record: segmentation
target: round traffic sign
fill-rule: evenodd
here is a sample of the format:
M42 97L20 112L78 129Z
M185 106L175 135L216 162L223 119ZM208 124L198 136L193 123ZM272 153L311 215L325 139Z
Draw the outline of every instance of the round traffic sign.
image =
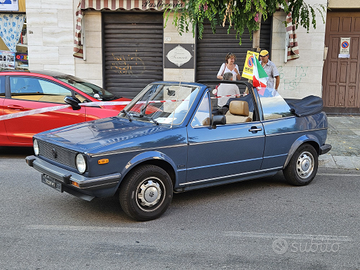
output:
M341 46L343 49L347 49L349 46L349 42L347 41L343 41L341 45Z
M248 59L248 67L252 68L254 64L254 61L253 56L250 56Z

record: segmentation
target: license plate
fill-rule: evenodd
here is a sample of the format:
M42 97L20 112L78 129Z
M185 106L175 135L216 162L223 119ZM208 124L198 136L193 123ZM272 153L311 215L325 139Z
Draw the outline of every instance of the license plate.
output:
M62 184L55 179L47 175L43 174L41 178L42 183L43 183L55 189L60 192L62 192Z

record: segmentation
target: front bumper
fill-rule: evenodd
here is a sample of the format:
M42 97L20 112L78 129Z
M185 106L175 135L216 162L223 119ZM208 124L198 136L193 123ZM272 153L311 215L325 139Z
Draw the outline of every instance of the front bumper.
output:
M115 193L121 177L120 173L111 174L98 177L86 177L82 175L76 173L59 167L48 162L36 156L32 155L25 158L27 164L43 174L47 175L54 179L62 185L64 191L78 197L83 199L89 201L96 197L110 197Z

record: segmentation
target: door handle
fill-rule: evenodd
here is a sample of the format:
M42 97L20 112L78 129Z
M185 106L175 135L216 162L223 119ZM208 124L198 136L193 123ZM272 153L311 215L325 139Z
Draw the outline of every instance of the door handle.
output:
M8 105L7 107L8 109L19 110L25 110L23 106L15 105Z
M259 128L255 126L253 126L247 131L254 133L261 131L262 131L262 128Z

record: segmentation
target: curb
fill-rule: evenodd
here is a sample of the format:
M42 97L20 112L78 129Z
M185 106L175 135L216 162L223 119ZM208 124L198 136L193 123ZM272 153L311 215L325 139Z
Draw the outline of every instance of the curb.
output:
M319 157L319 167L328 168L348 169L349 170L360 170L360 157L356 156L333 156L330 154L325 154L320 156Z

